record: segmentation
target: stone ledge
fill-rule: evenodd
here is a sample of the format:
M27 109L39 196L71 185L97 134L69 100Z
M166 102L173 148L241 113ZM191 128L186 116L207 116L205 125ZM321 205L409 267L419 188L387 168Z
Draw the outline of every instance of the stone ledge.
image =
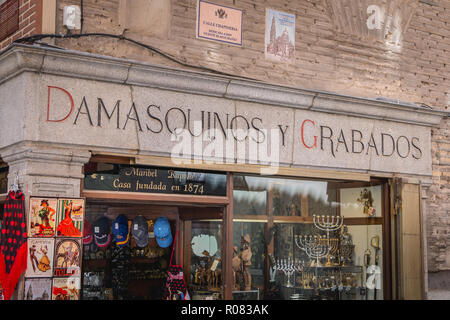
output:
M2 149L2 153L1 155L3 160L8 163L18 161L24 161L28 160L39 161L45 163L54 162L52 163L75 164L83 164L89 161L91 155L90 152L77 149L56 149L40 148L36 146L20 146L12 152L8 151L9 148Z
M171 68L122 59L91 54L90 53L20 44L14 44L0 54L0 84L5 81L23 72L32 72L131 85L176 91L272 105L311 110L321 112L406 123L424 126L438 126L442 118L448 116L448 113L403 103L341 95L329 92L300 89L270 84L239 78Z

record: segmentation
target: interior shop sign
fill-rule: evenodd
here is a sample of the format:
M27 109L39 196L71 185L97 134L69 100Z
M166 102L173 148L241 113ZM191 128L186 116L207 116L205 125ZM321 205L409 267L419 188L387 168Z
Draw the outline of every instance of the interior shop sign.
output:
M333 159L350 162L357 158L368 162L373 158L381 160L409 160L413 164L422 159L429 143L427 134L415 127L383 121L326 114L310 111L273 107L281 112L291 112L290 116L278 119L295 119L295 123L291 120L279 120L273 117L271 112L261 112L251 116L249 112L237 113L225 110L211 111L206 107L202 109L195 106L173 105L168 101L162 105L150 102L143 103L115 101L106 103L104 97L90 97L82 96L74 98L70 92L62 88L49 86L46 123L61 122L77 126L116 129L118 133L136 129L141 137L148 135L167 143L172 149L172 154L180 155L184 158L199 154L205 158L226 159L235 159L239 152L247 152L244 159L265 163L275 166L287 154L294 154L293 162L302 157L310 160L310 164L316 164L316 156L331 162L325 165L333 164ZM51 98L53 94L65 95L64 109Z
M98 190L134 192L152 193L181 194L217 196L226 196L226 174L221 174L204 172L184 171L160 168L155 168L125 165L121 165L110 172L85 172L84 189Z

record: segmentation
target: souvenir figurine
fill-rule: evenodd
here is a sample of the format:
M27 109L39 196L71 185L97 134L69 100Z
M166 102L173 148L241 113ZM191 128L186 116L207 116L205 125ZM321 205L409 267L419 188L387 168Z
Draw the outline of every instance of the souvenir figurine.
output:
M251 280L252 282L250 271L249 273L249 268L251 265L251 261L252 253L250 245L250 238L249 234L246 234L245 236L241 238L241 253L240 253L242 261L242 270L244 281L244 291L252 290L251 289Z
M240 289L238 276L241 268L241 259L238 253L238 247L234 245L233 250L232 266L233 274L233 287L235 291L241 290Z
M350 233L348 231L348 227L345 225L344 224L342 235L342 244L345 245L353 245L352 237Z

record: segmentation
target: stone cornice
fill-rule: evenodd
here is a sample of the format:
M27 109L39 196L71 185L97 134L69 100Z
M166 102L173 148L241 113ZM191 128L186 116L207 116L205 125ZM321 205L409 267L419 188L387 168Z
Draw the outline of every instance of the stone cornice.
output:
M403 103L398 103L336 94L329 92L299 89L239 78L171 68L134 61L67 50L20 44L14 44L0 54L0 85L9 79L24 72L32 72L131 85L161 89L251 102L279 106L375 119L414 124L424 126L437 126L443 117L448 116L446 112L426 108Z
M88 162L91 156L91 152L80 149L68 148L54 146L50 147L34 142L22 142L20 143L0 150L2 159L9 164L16 162L22 162L31 160L33 161L37 161L49 164L50 163L73 164L82 165Z

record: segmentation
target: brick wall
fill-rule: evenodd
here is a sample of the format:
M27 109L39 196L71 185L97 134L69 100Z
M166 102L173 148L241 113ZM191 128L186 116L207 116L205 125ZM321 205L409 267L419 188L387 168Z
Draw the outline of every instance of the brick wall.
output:
M239 47L197 39L195 33L197 0L171 0L172 15L169 35L164 39L126 32L125 35L158 48L190 64L199 65L220 71L294 87L323 90L370 98L381 96L412 102L419 102L441 110L449 110L450 100L450 0L306 0L302 1L284 0L211 0L212 2L242 9L244 14L243 45ZM449 119L444 119L440 128L433 129L433 186L428 190L427 215L428 267L430 271L450 270L450 200L450 140ZM272 63L264 58L264 43L266 7L290 13L296 16L295 63ZM56 41L58 45L68 48L182 68L183 67L137 46L113 39L89 38ZM84 32L124 33L124 26L118 23L120 0L84 0L85 11ZM364 22L354 17L363 16L368 4L384 5L388 14L399 19L398 25L390 20L391 27L371 34L367 29ZM70 4L80 5L78 0L57 0L57 33L62 31L62 11L64 6Z
M4 49L17 39L39 33L41 33L42 17L42 0L19 0L19 29L15 32L2 41L0 41L0 50Z

